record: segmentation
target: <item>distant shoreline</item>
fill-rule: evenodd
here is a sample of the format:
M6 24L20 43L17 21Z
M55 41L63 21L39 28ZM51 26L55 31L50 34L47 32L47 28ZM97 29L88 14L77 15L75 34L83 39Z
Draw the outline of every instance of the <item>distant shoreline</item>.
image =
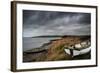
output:
M43 38L48 37L83 37L81 36L86 37L90 37L90 35L46 35L44 36L40 36L30 37L32 38L36 38L43 37L41 38L45 37Z

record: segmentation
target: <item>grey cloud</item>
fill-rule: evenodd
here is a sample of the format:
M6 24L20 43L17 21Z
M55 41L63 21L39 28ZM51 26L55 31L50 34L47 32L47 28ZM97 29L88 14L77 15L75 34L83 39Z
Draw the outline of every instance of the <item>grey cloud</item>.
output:
M24 37L29 36L33 36L48 35L90 35L90 31L91 15L88 13L76 13L72 12L74 13L70 12L61 12L45 11L29 11L25 10L24 12L23 10L23 27L24 27L23 31L23 35Z

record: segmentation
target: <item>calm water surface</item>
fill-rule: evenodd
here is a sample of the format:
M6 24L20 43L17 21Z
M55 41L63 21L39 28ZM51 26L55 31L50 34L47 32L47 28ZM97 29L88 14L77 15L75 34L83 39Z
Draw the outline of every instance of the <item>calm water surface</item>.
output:
M50 41L50 40L59 39L62 37L49 37L41 38L43 37L39 38L41 37L37 38L28 37L24 37L23 40L23 51L29 50L35 48L37 48L41 46L45 43L51 42Z

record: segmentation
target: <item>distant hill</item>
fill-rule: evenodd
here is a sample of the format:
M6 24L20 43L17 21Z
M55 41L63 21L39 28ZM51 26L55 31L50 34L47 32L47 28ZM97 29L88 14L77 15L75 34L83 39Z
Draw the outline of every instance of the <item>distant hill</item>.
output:
M40 36L35 36L31 38L35 38L42 37L42 38L49 37L74 37L74 36L78 37L85 36L83 37L87 36L85 37L90 37L90 35L44 35Z

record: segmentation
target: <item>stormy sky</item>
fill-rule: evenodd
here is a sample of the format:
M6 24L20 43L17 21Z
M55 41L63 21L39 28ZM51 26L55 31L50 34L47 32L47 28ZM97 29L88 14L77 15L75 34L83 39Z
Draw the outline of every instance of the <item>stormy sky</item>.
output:
M49 11L41 11L27 10L23 10L23 37L32 37L37 36L52 35L90 35L90 31L91 27L90 28L91 20L91 14L89 13L85 13L69 12L65 12Z

